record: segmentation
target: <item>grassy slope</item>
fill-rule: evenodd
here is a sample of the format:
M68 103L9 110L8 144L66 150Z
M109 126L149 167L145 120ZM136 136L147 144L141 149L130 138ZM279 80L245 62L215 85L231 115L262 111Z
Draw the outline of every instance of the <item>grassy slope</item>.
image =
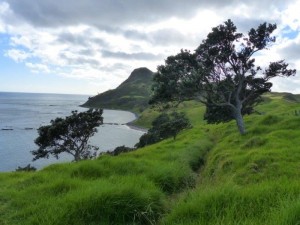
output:
M188 102L184 102L179 105L176 109L177 110L185 113L189 118L192 124L198 125L200 124L204 124L203 117L203 115L205 111L205 109L202 104L199 103L194 101L190 101ZM138 118L137 120L133 122L133 124L138 126L150 128L151 126L152 121L158 116L160 112L151 108L148 108L141 113L140 113ZM171 108L170 111L172 110Z
M286 98L285 94L270 94L265 97L267 102L256 109L264 115L253 115L245 117L248 133L245 137L238 134L234 122L216 125L205 125L201 119L203 107L190 103L183 107L195 124L193 129L185 131L174 141L170 139L137 151L115 157L102 157L96 160L70 164L59 164L50 166L36 173L0 173L0 224L170 224L248 224L260 224L264 225L295 224L300 223L300 148L300 116L295 115L295 111L300 110L300 105L296 99Z

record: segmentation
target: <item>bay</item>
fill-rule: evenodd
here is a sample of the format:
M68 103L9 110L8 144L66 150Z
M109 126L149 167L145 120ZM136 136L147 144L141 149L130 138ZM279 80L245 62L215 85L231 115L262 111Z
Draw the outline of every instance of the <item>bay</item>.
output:
M33 142L37 136L37 130L40 126L49 124L51 120L60 117L64 117L70 115L73 110L83 111L88 110L79 106L87 100L88 96L83 95L50 94L14 93L0 92L0 171L13 171L19 166L25 166L29 164L39 169L53 163L71 161L73 158L66 154L61 155L60 159L56 161L56 158L42 159L32 162L32 154L29 152L38 148ZM111 150L118 146L124 145L132 148L138 141L140 137L144 132L139 130L133 129L125 124L136 118L134 114L126 111L110 110L104 110L103 114L104 124L98 128L98 132L90 139L90 143L100 148L99 152Z

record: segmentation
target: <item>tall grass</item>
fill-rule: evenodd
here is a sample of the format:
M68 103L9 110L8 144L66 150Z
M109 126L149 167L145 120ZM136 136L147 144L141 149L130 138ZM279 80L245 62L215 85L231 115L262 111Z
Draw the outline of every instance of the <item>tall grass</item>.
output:
M300 172L299 168L300 156L300 117L290 112L299 107L298 103L287 102L278 95L273 98L271 94L268 104L262 105L260 109L269 109L268 113L261 115L252 115L245 118L248 133L243 136L237 134L234 122L206 127L210 130L211 138L217 143L207 156L206 165L202 172L202 178L196 189L189 191L177 201L171 211L162 220L161 224L179 224L192 225L196 224L215 225L293 225L300 224ZM278 108L271 108L278 103Z
M299 223L300 215L294 212L299 212L300 197L300 186L299 182L291 182L287 180L282 180L279 182L275 181L271 182L265 182L255 185L251 185L243 187L235 185L231 183L215 186L203 186L185 196L174 208L172 212L163 220L162 224L184 224L188 225L199 224L215 224L230 225L234 224L245 225L284 225L293 224L295 225Z

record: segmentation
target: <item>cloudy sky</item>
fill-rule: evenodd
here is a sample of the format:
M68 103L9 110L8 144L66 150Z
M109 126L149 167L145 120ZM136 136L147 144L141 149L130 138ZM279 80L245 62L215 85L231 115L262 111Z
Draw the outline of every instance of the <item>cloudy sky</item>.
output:
M236 25L239 32L245 32L263 22L276 23L278 27L275 33L278 42L258 56L258 61L263 65L275 60L284 59L299 71L296 76L288 79L275 79L272 90L300 93L300 1L290 0L283 1L271 0L258 1L222 0L115 0L63 0L59 1L49 0L0 0L0 91L60 93L72 93L93 95L114 88L127 78L132 70L139 67L147 67L155 72L157 65L163 64L166 57L179 52L181 48L195 50L211 29L230 18Z

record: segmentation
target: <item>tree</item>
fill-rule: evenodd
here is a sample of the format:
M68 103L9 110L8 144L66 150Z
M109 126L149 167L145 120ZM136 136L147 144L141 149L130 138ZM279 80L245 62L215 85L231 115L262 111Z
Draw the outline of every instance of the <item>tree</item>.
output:
M97 131L97 127L103 124L103 120L102 115L103 111L99 109L91 109L84 112L72 111L71 115L65 118L56 118L55 120L51 120L50 125L39 127L38 132L39 136L35 141L39 148L31 152L34 156L33 160L36 160L40 158L47 158L51 155L55 156L58 160L58 155L64 152L70 154L74 157L74 161L78 161L82 159L87 159L97 155L96 154L97 149L98 151L98 147L89 145L88 142L89 138L93 136Z
M157 126L157 129L159 133L159 137L160 137L163 139L170 137L173 137L174 141L175 140L179 132L187 128L189 128L192 126L191 125L188 119L185 115L186 114L182 113L173 112L169 114L164 114L164 113L161 115L166 115L166 118L164 122L160 123L160 120L154 122L156 122L156 126L154 127L152 128L156 128Z
M272 84L269 79L276 77L288 77L296 74L296 70L288 69L288 64L282 60L270 63L264 70L259 66L255 66L255 54L271 46L277 40L270 35L276 28L276 24L270 24L264 23L259 25L257 29L252 28L246 36L238 32L236 27L230 19L223 24L213 28L206 38L199 46L193 54L187 50L183 50L175 56L171 56L166 59L165 64L158 67L158 70L154 77L153 94L149 104L160 103L170 101L175 101L179 102L191 99L197 99L205 104L207 108L206 115L206 119L210 122L215 122L226 121L235 119L240 133L244 134L246 131L243 119L243 115L253 112L253 108L261 99L261 95L266 92L270 91Z
M152 133L148 131L148 132L144 134L140 137L139 142L134 146L137 148L141 148L145 146L153 144L159 142L161 140L158 136L157 137L155 133Z
M135 148L126 147L124 144L123 146L119 146L117 147L112 151L108 151L104 154L107 154L113 156L117 156L121 154L122 153L127 153L135 150Z
M185 115L186 114L182 113L173 112L169 114L165 113L160 114L152 123L152 127L148 130L148 132L140 137L139 143L138 143L134 146L138 148L151 144L156 143L162 140L171 137L173 137L174 140L181 130L192 127L188 119Z

